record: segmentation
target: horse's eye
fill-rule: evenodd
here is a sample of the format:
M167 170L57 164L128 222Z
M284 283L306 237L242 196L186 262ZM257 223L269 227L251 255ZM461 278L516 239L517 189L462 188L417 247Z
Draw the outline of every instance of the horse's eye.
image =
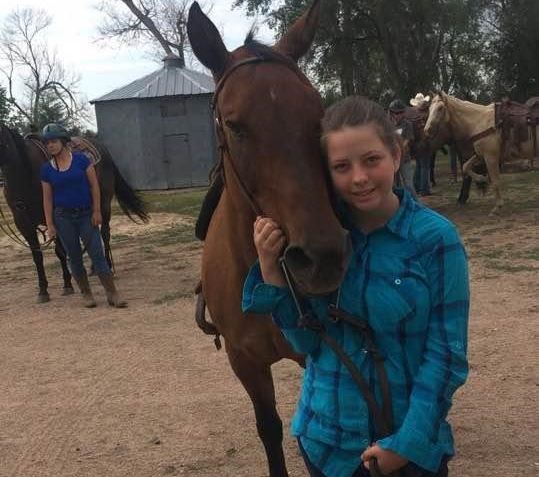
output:
M229 120L225 120L225 125L232 133L232 134L238 138L242 138L244 136L244 132L242 127L237 123L233 121Z

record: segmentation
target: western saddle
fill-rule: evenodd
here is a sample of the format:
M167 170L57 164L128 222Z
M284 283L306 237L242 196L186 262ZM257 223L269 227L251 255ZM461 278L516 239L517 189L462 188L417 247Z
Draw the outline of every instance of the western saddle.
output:
M539 125L539 97L532 97L523 104L508 99L504 99L500 102L495 103L495 126L501 130L502 144L502 165L504 160L508 157L511 145L515 145L519 152L522 144L531 138L533 143L533 155L531 161L532 168L534 160L538 157L537 138L537 128Z

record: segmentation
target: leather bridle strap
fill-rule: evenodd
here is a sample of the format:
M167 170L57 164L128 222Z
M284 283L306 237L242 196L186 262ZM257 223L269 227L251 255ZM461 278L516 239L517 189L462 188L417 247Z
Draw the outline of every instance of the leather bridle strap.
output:
M214 95L211 102L211 106L214 114L216 132L219 144L220 156L220 160L223 166L223 174L224 172L224 159L225 153L228 153L230 160L228 161L230 169L234 178L246 200L256 216L263 215L263 211L245 185L240 176L235 166L234 162L230 157L230 151L226 142L220 113L217 107L217 102L219 94L223 88L226 81L232 73L242 66L252 64L256 64L267 60L260 57L252 57L240 61L236 63L230 68L225 73L218 82L215 88ZM225 182L226 185L226 177Z
M368 323L350 315L334 306L329 308L329 314L332 320L345 322L351 325L364 336L367 346L365 350L372 354L379 380L383 396L383 409L380 408L373 393L358 367L334 338L328 334L322 322L308 311L304 310L300 302L300 297L284 259L280 259L280 265L298 313L298 326L316 332L320 337L333 351L348 370L352 378L358 387L364 398L371 416L372 416L377 433L380 438L390 435L393 431L393 422L391 398L389 387L389 381L385 370L383 358L374 342L374 334Z
M214 95L211 102L212 110L215 111L217 110L217 102L218 96L222 89L226 81L233 72L240 67L249 64L253 64L270 61L269 60L261 57L251 57L239 61L231 66L223 75L219 80L215 86Z
M474 143L496 132L497 128L495 126L491 126L491 127L481 132L474 135L467 140L473 143Z
M229 159L228 164L234 178L247 202L256 216L264 215L262 209L257 202L242 180L231 157L230 151L226 142L221 116L217 106L218 99L219 95L230 76L234 72L239 68L246 65L253 65L265 62L278 62L295 72L304 82L309 82L300 70L285 61L280 61L274 58L268 58L260 56L254 56L239 61L230 67L217 82L211 104L214 115L217 138L218 138L220 153L220 160L224 167L224 155L228 152ZM226 176L225 178L225 186L226 184Z

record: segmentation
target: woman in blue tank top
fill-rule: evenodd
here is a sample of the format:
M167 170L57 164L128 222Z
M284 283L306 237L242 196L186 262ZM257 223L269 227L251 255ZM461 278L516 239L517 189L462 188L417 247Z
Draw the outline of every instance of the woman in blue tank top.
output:
M99 227L102 223L100 193L95 168L83 153L72 153L68 146L69 134L61 125L49 124L43 128L43 140L51 157L50 161L43 165L41 171L44 211L49 238L58 236L67 253L71 272L82 293L84 306L89 307L96 306L83 263L81 241L89 255L95 270L106 292L108 303L116 307L125 307L127 303L120 298L114 283L111 271L105 258Z

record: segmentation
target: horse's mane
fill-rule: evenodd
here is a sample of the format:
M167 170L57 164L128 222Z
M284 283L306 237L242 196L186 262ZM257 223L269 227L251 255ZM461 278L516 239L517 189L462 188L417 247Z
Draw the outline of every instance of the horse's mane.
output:
M255 37L254 26L248 33L244 41L244 45L247 50L254 55L269 60L284 63L297 72L302 74L296 62L289 57L275 49L259 41Z
M5 133L9 134L14 143L17 150L18 156L21 160L23 167L30 167L30 161L27 152L26 145L22 136L19 132L15 129L10 128L3 123L1 126Z
M462 100L456 97L443 92L437 93L444 99L449 99L454 102L460 106L471 111L479 113L484 113L485 109L487 106L470 102L471 101Z

